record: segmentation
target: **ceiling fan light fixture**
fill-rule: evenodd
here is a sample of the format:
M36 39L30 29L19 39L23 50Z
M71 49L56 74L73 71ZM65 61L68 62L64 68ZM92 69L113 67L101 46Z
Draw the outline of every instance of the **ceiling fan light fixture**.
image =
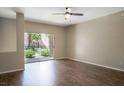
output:
M72 16L68 13L65 14L65 19L68 19Z

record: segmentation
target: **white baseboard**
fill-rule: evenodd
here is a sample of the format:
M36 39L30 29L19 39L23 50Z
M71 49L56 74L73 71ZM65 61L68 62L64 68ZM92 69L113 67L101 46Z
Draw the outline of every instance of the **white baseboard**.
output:
M0 74L11 73L12 72L23 71L25 69L15 69L15 70L3 71L5 72L0 72Z
M98 64L94 63L88 61L75 59L73 58L67 57L67 59L73 60L79 62L85 63L98 66L110 69L119 71L124 72L124 70L122 69L120 69L108 66Z

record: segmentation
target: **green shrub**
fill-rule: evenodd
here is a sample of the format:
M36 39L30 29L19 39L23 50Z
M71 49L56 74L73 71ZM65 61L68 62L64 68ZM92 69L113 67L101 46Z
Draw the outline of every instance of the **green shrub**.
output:
M45 48L47 49L42 49L41 52L41 56L46 56L46 57L50 56L50 49Z
M33 58L33 55L36 53L30 49L27 50L25 50L25 57L28 58Z
M32 47L31 50L35 52L38 52L38 48L36 48Z

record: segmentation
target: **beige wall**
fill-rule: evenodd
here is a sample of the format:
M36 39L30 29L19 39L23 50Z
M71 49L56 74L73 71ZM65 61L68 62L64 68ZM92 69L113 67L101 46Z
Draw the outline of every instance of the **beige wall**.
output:
M2 23L0 18L0 43L2 44L2 37L1 32L2 34L2 26L1 25ZM1 44L0 46L0 52L2 48L2 46Z
M67 35L67 57L75 59L82 61L87 61L93 63L102 65L119 69L124 70L124 17L121 16L121 13L118 13L114 14L96 19L79 24L67 27L66 29Z
M24 26L24 15L22 14L17 14L17 20L5 19L1 19L0 22L1 24L0 25L2 29L0 29L0 36L2 36L2 40L0 42L0 46L2 46L0 53L0 73L13 72L11 71L23 70L24 68L24 61L23 54L24 56L23 49L23 42L22 44L23 40L24 30L23 24Z
M17 61L16 45L16 25L15 20L7 19L0 18L0 74L1 72L12 71L16 69L20 69L20 67Z
M17 52L3 52L1 53L0 54L0 73L9 72L22 69L23 68L19 68L22 66L18 63L17 58Z
M48 25L39 23L30 22L26 22L25 28L25 32L39 32L43 33L54 34L55 40L55 58L61 58L65 57L65 34L64 27L54 26L52 25Z
M15 52L16 50L16 29L15 24L16 26L15 20L7 19L0 18L0 52Z
M25 26L24 18L24 14L18 13L16 15L16 32L17 42L16 46L17 44L17 58L18 66L20 66L20 68L24 69L24 24Z

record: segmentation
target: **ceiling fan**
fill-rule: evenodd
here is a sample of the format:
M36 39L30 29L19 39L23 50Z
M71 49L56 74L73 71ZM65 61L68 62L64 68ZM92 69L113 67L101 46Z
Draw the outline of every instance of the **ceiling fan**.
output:
M75 16L83 16L85 14L79 13L72 13L71 10L72 10L71 7L66 7L66 12L64 13L53 13L53 15L64 15L65 16L65 20L69 19L72 15Z

